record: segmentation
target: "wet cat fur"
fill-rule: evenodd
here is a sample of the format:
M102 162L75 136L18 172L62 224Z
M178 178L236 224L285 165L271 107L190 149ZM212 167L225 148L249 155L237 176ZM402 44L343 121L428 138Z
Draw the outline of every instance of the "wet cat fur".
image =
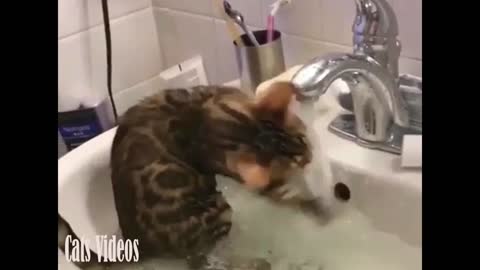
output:
M116 208L124 239L139 239L140 258L152 256L173 256L190 259L199 254L206 254L218 241L230 232L232 210L222 193L216 190L215 174L228 176L240 182L253 191L283 203L298 203L297 198L291 198L289 202L282 201L283 185L290 171L301 168L311 161L311 151L305 135L306 129L304 123L289 110L289 104L295 92L294 86L287 82L279 82L272 85L264 95L252 99L237 89L220 86L199 86L188 89L167 89L142 101L127 111L121 119L113 142L111 156L112 182Z

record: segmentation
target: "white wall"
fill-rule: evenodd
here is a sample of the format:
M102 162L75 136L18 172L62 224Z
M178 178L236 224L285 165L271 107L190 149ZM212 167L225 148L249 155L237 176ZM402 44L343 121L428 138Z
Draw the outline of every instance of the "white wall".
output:
M204 58L209 78L212 83L220 83L228 81L237 77L235 58L231 42L226 31L224 22L220 17L212 0L152 0L159 40L166 65L171 65L200 53ZM353 21L355 10L354 0L293 0L293 4L281 10L276 19L276 25L284 34L284 49L286 60L288 66L302 63L313 57L332 51L351 51L351 26ZM396 13L400 28L400 39L403 45L402 55L400 63L400 71L421 76L422 59L421 48L421 28L421 0L388 0L392 5ZM242 12L247 23L255 29L265 27L269 5L274 0L229 0L233 7Z
M58 32L58 76L58 93L59 99L58 110L62 111L77 108L81 102L89 104L95 103L108 96L107 86L105 33L104 33L102 9L100 0L58 0L58 17L59 21ZM150 0L108 0L109 6L112 43L112 87L119 114L123 112L138 96L160 88L158 75L164 66L162 59L153 15L152 4ZM65 151L59 134L59 158Z
M77 108L80 102L94 103L108 96L107 85L105 34L104 32L101 0L58 0L59 12L58 46L59 84L58 88L59 102L58 107L59 111ZM112 89L120 111L124 110L122 105L129 102L128 97L130 92L140 89L139 91L152 88L157 81L158 75L163 67L163 63L157 37L151 0L109 0L109 4L112 44Z
M112 86L118 111L121 114L141 97L163 87L158 74L164 69L198 54L203 56L210 83L221 83L238 78L233 48L225 28L225 24L213 6L212 0L109 0L113 56ZM77 108L81 102L92 104L107 96L105 38L101 4L101 0L58 0L59 9L58 46L59 83L58 90L59 100L58 111ZM287 65L301 64L311 58L330 51L351 51L351 27L354 11L354 0L294 0L292 5L280 11L275 24L284 34L284 49ZM402 56L400 66L401 71L421 76L422 59L421 50L421 0L389 0L396 11L400 26L400 36L403 46ZM232 5L243 13L248 24L254 29L264 27L269 4L274 0L228 0ZM59 146L59 157L65 150Z

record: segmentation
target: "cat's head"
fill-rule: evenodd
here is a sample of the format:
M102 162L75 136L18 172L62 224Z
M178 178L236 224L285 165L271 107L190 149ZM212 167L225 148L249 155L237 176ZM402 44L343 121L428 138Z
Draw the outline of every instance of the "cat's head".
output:
M245 185L253 189L261 189L267 186L272 180L286 177L288 173L296 169L302 168L311 161L312 157L311 143L308 141L306 125L291 109L291 103L296 91L294 85L288 82L276 82L263 92L257 95L252 103L248 106L251 114L251 118L255 121L258 128L256 135L247 146L242 148L238 151L227 154L227 165L230 170L238 174L243 181Z

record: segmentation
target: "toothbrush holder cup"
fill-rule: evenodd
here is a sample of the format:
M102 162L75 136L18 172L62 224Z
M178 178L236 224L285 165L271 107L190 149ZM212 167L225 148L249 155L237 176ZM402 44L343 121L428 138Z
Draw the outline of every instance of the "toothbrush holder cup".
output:
M252 31L260 46L255 47L246 34L242 34L241 38L245 46L238 46L235 41L234 44L238 70L240 78L241 89L250 92L255 93L256 89L261 83L277 76L286 71L282 42L282 36L280 31L274 31L272 41L267 43L267 30Z

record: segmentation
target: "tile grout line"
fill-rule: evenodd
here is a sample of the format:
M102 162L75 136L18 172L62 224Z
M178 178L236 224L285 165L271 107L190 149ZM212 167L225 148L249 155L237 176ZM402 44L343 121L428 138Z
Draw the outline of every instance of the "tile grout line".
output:
M92 25L90 25L85 28L83 28L74 32L61 36L58 37L58 41L59 41L70 38L73 36L87 32L93 29L105 25L103 24L103 20L102 18L102 22ZM150 5L149 7L145 7L138 9L133 10L128 12L128 13L123 14L116 17L110 18L110 23L113 24L117 22L125 17L127 17L136 13L138 13L148 9L152 8Z
M114 96L115 96L125 91L138 87L147 82L155 80L156 78L161 79L160 76L160 75L162 71L159 72L159 73L151 77L145 79L129 87L121 89L122 90L115 91Z

